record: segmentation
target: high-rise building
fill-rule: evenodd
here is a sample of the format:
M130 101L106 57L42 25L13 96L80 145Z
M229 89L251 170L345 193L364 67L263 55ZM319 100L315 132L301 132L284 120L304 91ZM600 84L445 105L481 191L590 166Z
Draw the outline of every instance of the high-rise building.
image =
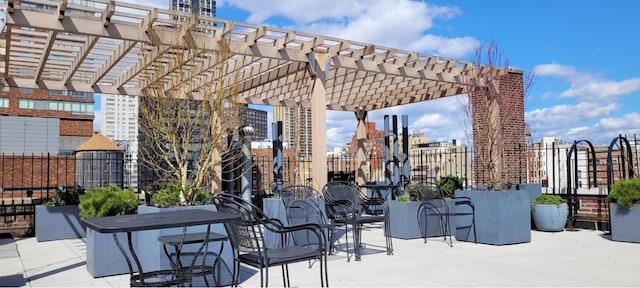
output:
M290 107L273 107L273 122L282 121L283 123L283 141L288 143L298 154L303 160L310 160L312 155L312 126L311 111L310 109Z
M171 9L181 12L189 12L193 14L197 14L199 15L215 17L216 13L215 4L216 6L215 0L171 0Z
M248 107L242 110L242 121L243 125L247 125L253 127L254 129L253 141L262 141L269 138L267 127L267 111L256 109L250 108Z
M136 96L120 95L111 95L103 94L101 97L101 116L102 120L101 127L101 133L119 146L124 149L124 187L138 187L138 167L137 163L138 157L138 100Z

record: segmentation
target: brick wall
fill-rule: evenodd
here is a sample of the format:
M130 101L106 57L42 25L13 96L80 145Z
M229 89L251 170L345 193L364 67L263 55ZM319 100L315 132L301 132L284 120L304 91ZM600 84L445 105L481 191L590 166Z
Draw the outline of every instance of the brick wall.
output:
M499 79L498 86L499 95L497 108L500 122L498 134L501 143L496 148L501 150L502 155L503 175L504 180L511 183L519 183L526 177L526 169L522 169L526 150L525 139L524 104L524 98L523 75L521 71L510 71ZM490 140L488 135L489 123L488 119L490 114L486 89L477 89L469 94L472 113L474 152L475 185L485 185L489 179L490 172L488 151Z
M49 156L45 155L39 156L36 155L32 156L0 156L0 169L2 173L0 177L0 188L6 189L7 188L44 187L73 186L75 182L75 161L74 157L53 155ZM3 193L3 197L6 191Z

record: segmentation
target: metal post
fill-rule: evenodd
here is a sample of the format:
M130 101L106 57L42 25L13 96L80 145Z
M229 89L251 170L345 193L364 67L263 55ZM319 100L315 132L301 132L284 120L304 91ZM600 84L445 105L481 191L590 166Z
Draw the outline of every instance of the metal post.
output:
M275 186L275 191L270 191L279 194L282 192L283 186L283 149L282 145L283 139L282 131L283 127L283 121L279 121L276 123L272 123L273 145L272 149L273 153L273 170Z
M391 173L392 165L390 159L390 147L389 136L390 138L389 131L389 115L385 115L384 118L384 143L385 147L384 151L385 169L384 173L385 177L385 183L389 185L392 181L391 177Z
M400 179L399 162L398 153L399 155L398 132L398 123L397 114L392 116L393 140L393 180L392 184L400 185ZM397 191L393 191L392 189L391 194L392 196L392 200L395 200L396 195Z
M242 143L242 155L243 167L241 181L241 194L243 199L248 202L252 203L252 166L251 143L251 139L254 134L254 128L250 126L243 126L240 130L240 135Z
M410 181L410 163L408 151L409 151L409 146L408 123L408 115L402 115L402 124L403 154L402 153L403 160L401 180L399 194L404 194L405 189Z

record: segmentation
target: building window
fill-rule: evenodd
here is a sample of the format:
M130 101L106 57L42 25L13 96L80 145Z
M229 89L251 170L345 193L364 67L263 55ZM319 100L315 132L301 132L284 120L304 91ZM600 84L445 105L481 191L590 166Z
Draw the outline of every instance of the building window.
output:
M0 98L0 108L8 108L9 106L9 98Z
M18 89L20 94L33 94L34 90L35 89L29 88L20 88Z
M63 96L67 96L68 91L64 90L49 90L49 95Z

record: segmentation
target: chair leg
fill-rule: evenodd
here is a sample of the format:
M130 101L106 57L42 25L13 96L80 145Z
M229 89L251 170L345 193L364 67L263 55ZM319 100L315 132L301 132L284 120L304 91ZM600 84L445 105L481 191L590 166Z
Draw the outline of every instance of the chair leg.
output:
M360 225L356 223L357 224L353 224L355 231L353 232L354 236L354 243L355 257L355 261L360 261L361 259L361 237L360 239L361 233L361 227Z

